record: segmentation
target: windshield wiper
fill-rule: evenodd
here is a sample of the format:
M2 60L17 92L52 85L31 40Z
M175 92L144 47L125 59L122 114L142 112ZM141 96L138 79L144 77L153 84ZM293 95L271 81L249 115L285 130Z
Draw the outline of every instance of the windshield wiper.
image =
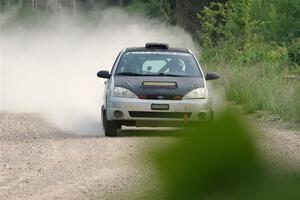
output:
M174 74L162 73L160 73L156 76L164 76L177 77L184 77L186 76Z
M143 74L131 72L119 72L121 73L117 73L116 75L120 75L123 76L121 75L126 76L157 76L154 74L155 75L151 74Z
M120 75L129 76L143 76L143 74L136 73L132 72L119 72L121 73L117 73L116 75Z
M117 73L116 75L125 76L162 76L177 77L186 77L182 75L170 74L166 73L152 74L143 74L131 72L119 72L121 73Z

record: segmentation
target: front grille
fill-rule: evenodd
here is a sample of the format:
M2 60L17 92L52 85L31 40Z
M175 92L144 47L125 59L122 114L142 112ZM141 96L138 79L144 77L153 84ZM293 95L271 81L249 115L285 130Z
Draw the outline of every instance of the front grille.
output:
M184 97L183 96L177 95L139 95L137 96L141 99L151 99L166 100L180 100Z
M153 112L135 111L129 111L129 115L132 117L149 118L184 118L184 114L187 114L189 118L191 117L192 113L176 112Z

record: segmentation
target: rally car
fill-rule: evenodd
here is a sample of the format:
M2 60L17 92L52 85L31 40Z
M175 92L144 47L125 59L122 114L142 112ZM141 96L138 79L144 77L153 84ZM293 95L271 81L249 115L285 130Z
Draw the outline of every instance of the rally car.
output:
M116 59L111 71L99 71L97 77L108 79L105 83L104 99L104 103L102 107L102 120L105 136L117 136L117 131L123 125L127 126L146 127L156 127L177 126L187 124L191 121L207 121L213 119L212 99L209 95L205 80L211 80L219 78L218 74L214 72L209 72L205 76L201 67L195 56L190 50L181 48L171 48L168 44L154 43L147 43L144 47L126 48L122 50Z

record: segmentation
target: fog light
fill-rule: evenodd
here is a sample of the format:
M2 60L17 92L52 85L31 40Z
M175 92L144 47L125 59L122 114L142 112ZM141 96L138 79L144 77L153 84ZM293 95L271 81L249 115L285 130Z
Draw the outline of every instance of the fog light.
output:
M123 113L121 111L117 110L114 112L114 116L117 118L121 118L123 115Z
M198 118L199 120L204 119L205 119L206 115L206 113L205 112L201 112L199 113L198 114Z

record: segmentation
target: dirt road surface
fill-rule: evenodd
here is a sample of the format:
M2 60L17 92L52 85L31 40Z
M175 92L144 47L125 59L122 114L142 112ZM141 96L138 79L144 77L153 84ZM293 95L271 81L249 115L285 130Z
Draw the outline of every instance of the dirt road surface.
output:
M152 134L139 136L137 131L130 135L123 131L121 137L115 138L110 138L91 136L77 136L71 133L62 131L49 124L38 115L1 113L0 118L0 200L15 199L25 200L30 199L130 199L138 193L145 194L154 190L159 186L155 184L156 173L153 166L151 166L149 155L144 152L146 148L161 148L161 144L168 144L175 139L165 135L161 132L153 130ZM299 169L300 163L300 135L299 131L281 129L277 127L260 125L264 133L260 139L260 145L270 156L274 163L285 163L293 169Z

